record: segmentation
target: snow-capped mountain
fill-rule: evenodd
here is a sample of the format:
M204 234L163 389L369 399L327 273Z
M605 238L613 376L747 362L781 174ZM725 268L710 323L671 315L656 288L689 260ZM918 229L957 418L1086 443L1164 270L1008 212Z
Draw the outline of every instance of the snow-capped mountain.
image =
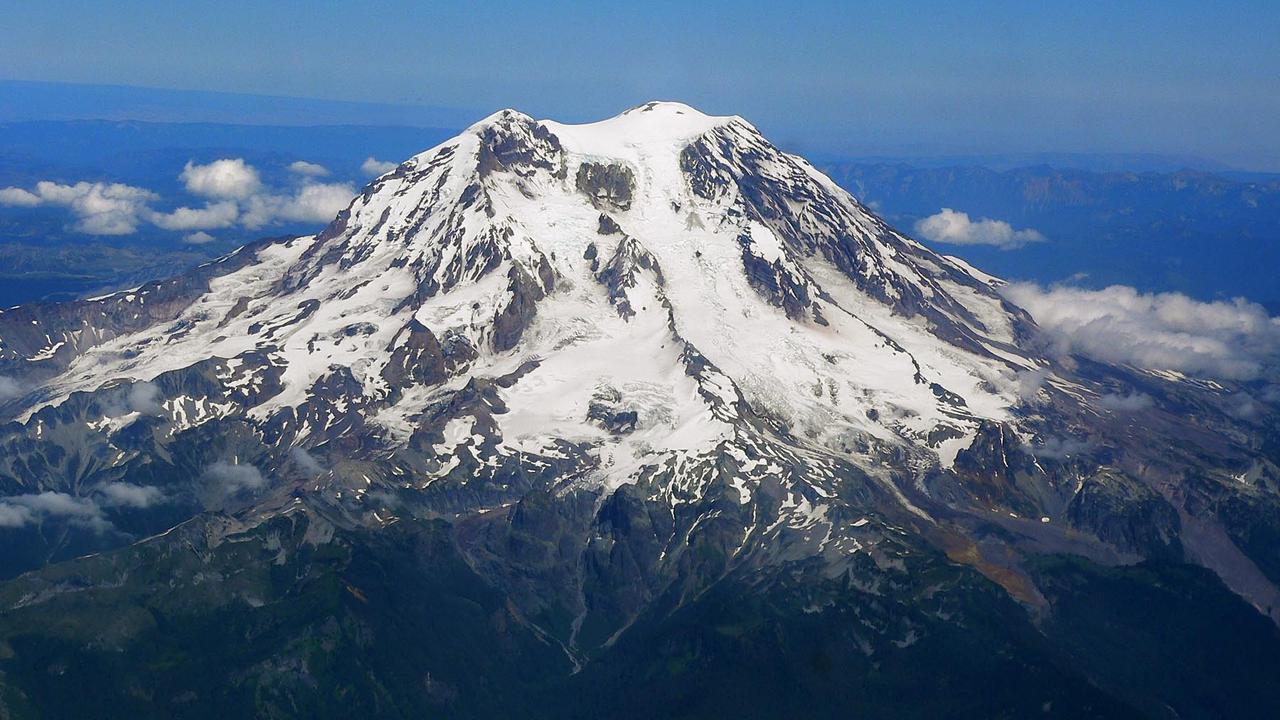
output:
M862 444L921 449L920 462L950 464L984 419L1005 421L1017 400L1015 375L1043 364L1018 348L1017 336L1027 319L969 271L888 228L802 160L779 152L741 118L712 118L679 104L651 104L604 122L580 127L536 122L511 110L498 113L374 182L323 234L264 248L252 264L221 277L172 320L74 352L81 336L65 330L28 358L70 360L23 416L115 377L142 382L210 358L225 358L225 372L243 379L269 374L282 390L251 405L249 416L266 422L317 397L316 384L340 376L388 444L404 443L425 403L473 377L501 377L532 363L529 371L500 394L509 408L495 427L499 448L538 453L557 439L602 445L617 462L602 462L598 479L625 483L631 466L672 451L709 452L730 435L741 401L818 447L847 451ZM602 426L589 410L593 403L637 416L625 433ZM289 439L302 442L340 419L298 418ZM149 290L123 296L144 306Z
M576 674L601 663L632 633L648 632L724 587L774 587L789 573L804 614L848 607L831 582L875 596L928 593L955 594L981 576L1013 606L1053 614L1056 584L1033 558L1066 553L1106 567L1173 558L1203 565L1263 613L1280 620L1280 559L1264 540L1278 530L1276 441L1224 413L1221 386L1172 375L1053 358L1043 353L1033 320L1000 296L1000 280L930 250L891 228L802 159L778 150L742 117L711 117L679 103L648 103L601 123L567 125L502 110L375 180L319 235L263 241L178 278L78 303L0 311L0 371L22 387L0 410L0 525L16 549L2 567L10 575L97 549L108 553L23 577L0 595L11 609L61 602L53 569L79 563L77 584L103 594L147 566L174 573L167 587L195 596L210 571L229 581L222 603L273 604L268 589L231 580L243 563L308 563L319 546L366 547L380 535L441 524L460 566L502 594L501 614ZM884 640L905 648L939 633L949 609L935 608L925 616L863 614L852 647L873 658ZM1140 391L1155 402L1123 413L1103 398ZM1038 679L1046 694L1070 706L1085 691ZM226 547L259 547L265 555L218 563ZM174 566L184 547L203 559L199 570ZM106 645L123 649L134 635L122 630ZM353 598L367 595L348 577Z

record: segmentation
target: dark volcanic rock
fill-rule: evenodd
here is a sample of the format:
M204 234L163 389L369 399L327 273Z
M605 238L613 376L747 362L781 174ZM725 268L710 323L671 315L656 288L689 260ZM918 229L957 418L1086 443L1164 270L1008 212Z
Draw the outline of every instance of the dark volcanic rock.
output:
M1103 540L1123 550L1146 557L1181 560L1182 550L1179 538L1180 524L1177 512L1163 497L1138 481L1110 469L1105 469L1084 480L1068 508L1066 517L1073 526L1091 532Z
M415 384L435 384L443 381L447 376L444 353L440 343L432 332L415 319L411 319L408 325L393 339L390 360L382 372L382 376L393 388L402 386L408 380Z
M602 164L584 161L579 167L575 181L577 189L587 195L593 203L603 207L621 210L629 209L632 201L635 184L634 176L630 168L619 164ZM605 227L602 219L601 228Z

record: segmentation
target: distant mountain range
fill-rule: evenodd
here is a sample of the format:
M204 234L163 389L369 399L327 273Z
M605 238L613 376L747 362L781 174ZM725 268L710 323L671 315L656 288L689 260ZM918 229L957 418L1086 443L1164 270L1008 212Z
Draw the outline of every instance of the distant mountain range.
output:
M1007 251L992 247L936 245L1004 277L1031 279L1047 283L1080 276L1087 285L1128 284L1146 291L1180 291L1202 299L1244 296L1280 311L1280 284L1266 268L1280 267L1280 176L1250 176L1244 179L1191 170L1172 172L1098 172L1041 165L1005 170L968 166L917 167L901 164L848 162L823 164L824 171L899 228L912 229L917 221L949 208L1039 231L1047 240Z
M909 167L933 169L979 167L1002 171L1041 166L1103 173L1124 172L1171 173L1190 169L1230 176L1250 176L1267 174L1241 172L1223 163L1201 157L1146 153L1083 153L1040 152L1004 154L953 154L941 155L917 153L913 154L862 156L843 158L818 159L817 164L824 165L851 162L861 165L904 165Z
M200 123L290 126L365 125L372 120L383 126L460 127L473 120L477 113L472 110L413 104L373 103L222 92L164 89L133 86L44 82L0 79L0 122L99 120L168 123Z

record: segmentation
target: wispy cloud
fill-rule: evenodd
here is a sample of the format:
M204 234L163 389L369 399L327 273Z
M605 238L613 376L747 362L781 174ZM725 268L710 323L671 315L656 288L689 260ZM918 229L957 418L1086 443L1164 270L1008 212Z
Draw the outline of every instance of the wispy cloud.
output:
M322 464L302 447L295 447L290 449L289 454L291 459L298 469L308 475L317 475L323 472L324 468Z
M56 491L22 494L0 498L0 528L19 528L52 520L102 533L113 530L113 525L107 518L105 508L128 508L145 509L166 501L166 496L160 488L119 482L112 482L93 488L92 496L82 497Z
M1238 380L1272 377L1280 370L1280 318L1271 318L1263 307L1240 298L1229 301L1202 302L1178 293L1141 293L1129 286L1112 286L1098 291L1059 285L1048 289L1029 283L1012 283L1001 290L1009 300L1027 310L1050 338L1059 354L1078 354L1106 362L1124 364L1149 369L1178 371L1199 376Z
M127 397L128 409L146 415L160 415L163 411L161 404L161 393L159 387L149 382L137 382L130 387Z
M1135 412L1152 406L1154 402L1150 396L1134 392L1136 393L1120 394L1110 393L1099 396L1098 405L1105 409L1120 413Z
M0 527L16 528L38 523L48 518L59 519L100 533L111 529L111 524L105 517L101 508L93 500L53 491L11 496L0 499Z
M1048 372L1042 369L1022 371L1017 375L1015 388L1019 398L1028 403L1032 403L1037 400L1040 390L1048 379Z
M7 376L0 376L0 403L10 400L22 394L22 388L16 380Z
M144 509L160 503L166 499L162 489L152 486L144 486L121 482L112 482L100 486L94 490L103 498L103 504L118 507L126 507Z
M1022 247L1029 243L1045 241L1044 235L1033 229L1016 229L1008 222L986 218L974 220L966 213L944 208L938 213L918 221L915 225L915 232L929 241L959 245L988 245L1010 250Z
M202 476L206 484L207 496L216 502L230 498L243 493L252 493L264 488L268 482L256 466L222 461L217 461L206 468Z
M1084 453L1092 449L1093 445L1089 442L1068 437L1064 438L1049 437L1040 444L1032 447L1033 454L1040 458L1065 459Z

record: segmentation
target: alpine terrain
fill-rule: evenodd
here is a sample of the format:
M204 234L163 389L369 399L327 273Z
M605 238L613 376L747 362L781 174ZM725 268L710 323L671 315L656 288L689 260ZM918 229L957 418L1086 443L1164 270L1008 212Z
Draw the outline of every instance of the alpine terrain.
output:
M1280 413L1270 406L1247 418L1232 409L1234 386L1166 372L1107 365L1056 352L1029 315L1002 296L1002 281L928 249L887 225L803 159L779 151L741 117L710 117L679 103L649 103L602 122L571 126L503 110L374 180L318 236L265 239L178 277L88 300L0 311L0 421L0 717L1066 717L1275 717L1280 706Z

